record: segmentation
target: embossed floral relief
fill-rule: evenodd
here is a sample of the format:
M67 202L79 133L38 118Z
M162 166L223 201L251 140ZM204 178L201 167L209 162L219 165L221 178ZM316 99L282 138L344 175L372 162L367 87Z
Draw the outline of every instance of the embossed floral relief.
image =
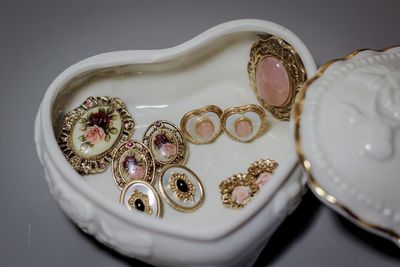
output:
M354 76L375 92L373 103L374 103L372 115L368 115L362 110L353 104L345 102L342 103L345 111L345 115L349 118L350 127L357 127L362 129L367 133L366 138L360 153L376 160L385 160L391 158L394 154L394 142L397 132L400 127L400 70L393 66L389 65L370 65L360 68L356 71L350 74L350 77Z

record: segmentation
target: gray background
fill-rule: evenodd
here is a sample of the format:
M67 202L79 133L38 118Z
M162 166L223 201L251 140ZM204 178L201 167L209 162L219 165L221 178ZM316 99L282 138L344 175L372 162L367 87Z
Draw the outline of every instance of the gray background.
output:
M319 65L330 59L339 57L357 48L382 48L400 43L400 1L300 1L199 1L4 1L0 2L0 77L1 85L0 89L1 133L0 228L0 266L117 266L140 265L137 261L120 256L79 231L65 216L50 195L33 144L33 121L43 94L56 75L75 62L99 53L117 50L166 48L184 42L210 27L229 20L243 18L258 18L276 22L294 31L307 45ZM400 266L400 250L390 243L355 227L319 203L309 192L298 210L283 223L257 261L258 266Z

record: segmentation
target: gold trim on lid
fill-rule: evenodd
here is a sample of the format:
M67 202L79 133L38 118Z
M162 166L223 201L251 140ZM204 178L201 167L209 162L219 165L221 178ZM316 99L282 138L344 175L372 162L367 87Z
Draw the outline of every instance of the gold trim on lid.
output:
M308 185L317 196L328 203L338 211L339 213L347 215L352 221L361 227L384 236L389 237L399 245L400 245L400 234L392 229L375 224L361 217L321 186L312 173L312 166L310 161L306 159L301 142L301 135L300 131L301 115L303 110L304 102L307 92L311 84L323 75L327 68L335 62L349 60L361 52L365 51L384 52L398 46L392 46L381 50L365 49L356 50L341 58L329 61L322 65L314 76L305 83L296 100L294 108L295 138L295 143L296 151L298 155L300 163L303 167L308 177Z

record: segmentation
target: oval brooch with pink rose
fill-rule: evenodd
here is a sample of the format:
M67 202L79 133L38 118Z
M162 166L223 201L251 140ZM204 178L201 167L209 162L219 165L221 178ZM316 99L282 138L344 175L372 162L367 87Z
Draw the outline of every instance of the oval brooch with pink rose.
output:
M131 116L128 112L124 103L118 98L104 96L102 97L88 97L82 105L68 113L64 118L62 128L58 138L58 143L64 155L78 173L82 175L93 173L100 173L107 169L112 160L112 156L119 144L124 142L130 138L134 126L134 122Z

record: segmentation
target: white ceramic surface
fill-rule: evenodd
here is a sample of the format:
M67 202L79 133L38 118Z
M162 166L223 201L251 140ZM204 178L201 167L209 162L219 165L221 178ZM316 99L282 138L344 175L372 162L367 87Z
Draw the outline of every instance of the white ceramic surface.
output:
M39 157L44 167L45 173L51 192L62 208L82 230L93 235L101 242L124 254L155 265L164 266L188 265L195 266L243 266L252 264L276 228L300 201L305 182L293 148L289 122L276 121L269 113L270 126L267 133L250 144L246 144L231 140L224 133L211 145L189 145L189 157L186 165L198 175L204 186L206 196L204 204L198 211L188 214L178 212L165 205L164 217L159 219L131 212L118 203L120 191L114 183L110 169L101 174L80 177L65 159L57 145L55 137L60 129L60 121L65 113L81 104L86 97L108 95L122 98L136 123L133 139L140 140L147 126L156 120L165 119L178 125L181 118L186 111L211 104L218 105L221 109L257 102L249 83L247 69L250 47L258 38L258 34L270 34L279 36L292 45L300 55L309 76L316 71L314 60L305 46L293 33L274 23L257 20L238 20L219 25L178 46L168 49L148 51L125 51L106 53L81 61L61 73L49 87L40 106L35 125L35 140ZM222 180L236 173L245 172L251 162L268 157L278 161L280 166L270 181L245 209L239 211L224 208L221 203L218 185Z
M338 61L329 66L322 75L308 87L301 116L300 133L304 156L311 166L311 173L314 180L311 185L314 191L326 202L345 216L368 230L392 239L400 246L400 178L400 48L398 47L379 52L369 50L360 52L349 59Z

